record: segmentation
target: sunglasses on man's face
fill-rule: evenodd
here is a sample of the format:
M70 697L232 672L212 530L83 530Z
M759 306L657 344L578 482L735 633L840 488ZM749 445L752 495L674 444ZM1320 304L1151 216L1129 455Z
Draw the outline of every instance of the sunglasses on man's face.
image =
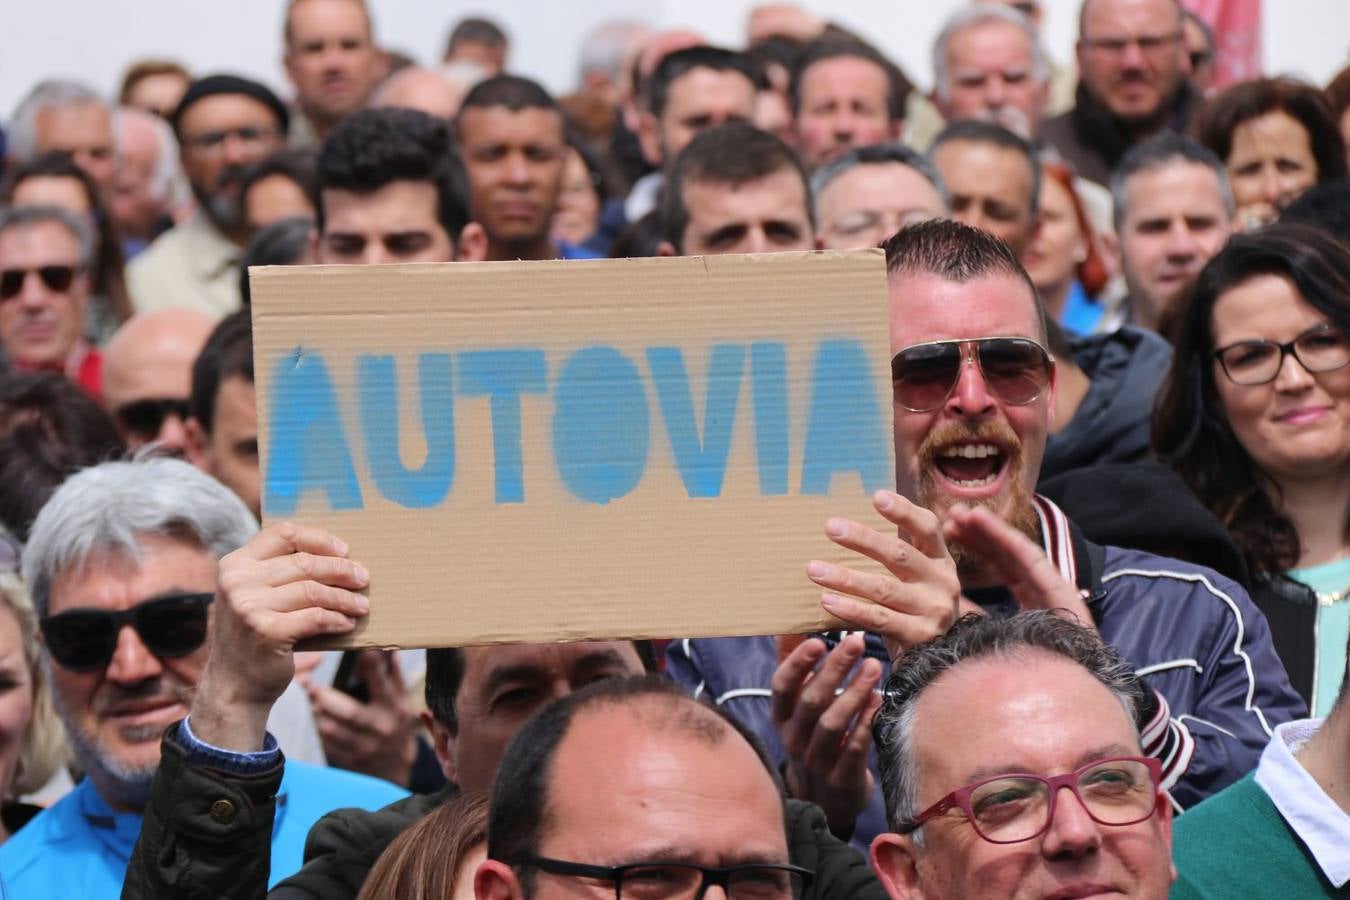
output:
M158 437L164 422L171 415L175 416L181 421L185 421L189 414L189 400L180 398L151 398L131 402L120 407L115 411L115 416L125 433L145 441L151 441Z
M79 266L59 265L49 265L31 269L4 269L0 274L0 299L11 299L20 293L29 275L37 274L49 290L56 292L64 292L69 288L75 276L80 270Z
M930 412L942 406L952 394L959 380L964 360L968 357L977 365L989 390L1006 405L1026 405L1038 399L1048 387L1053 362L1045 348L1031 339L1015 337L992 337L976 340L950 340L921 343L901 350L892 360L893 391L896 402L912 412Z
M112 661L122 627L131 625L147 649L157 657L170 658L186 656L203 646L207 635L208 608L213 599L212 593L185 593L156 597L121 611L79 608L42 618L40 626L44 641L53 659L64 668L78 672L88 672L104 668Z

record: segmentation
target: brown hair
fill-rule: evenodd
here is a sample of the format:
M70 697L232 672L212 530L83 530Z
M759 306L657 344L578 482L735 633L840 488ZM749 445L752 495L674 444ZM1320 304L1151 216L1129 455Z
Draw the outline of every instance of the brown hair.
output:
M1325 94L1311 85L1290 77L1278 77L1241 82L1223 91L1202 111L1196 129L1197 139L1217 154L1226 164L1231 152L1234 134L1240 125L1272 112L1284 112L1299 122L1308 135L1312 153L1317 164L1317 181L1322 183L1344 177L1347 173L1346 148L1335 117Z
M180 64L172 60L149 58L133 62L126 71L123 77L119 91L119 105L128 106L131 93L138 82L146 78L161 75L176 75L182 78L186 84L192 80L188 71Z
M1340 118L1350 106L1350 66L1346 66L1337 73L1327 85L1324 92L1334 117L1338 123Z
M472 851L486 843L488 804L486 793L459 794L445 802L400 834L381 854L364 882L357 900L449 900L453 895L461 867Z
M1074 176L1070 169L1060 163L1042 162L1043 174L1061 186L1069 195L1078 227L1084 243L1086 255L1084 259L1077 267L1078 279L1088 297L1095 298L1109 281L1109 274L1105 263L1098 249L1094 231L1074 185Z

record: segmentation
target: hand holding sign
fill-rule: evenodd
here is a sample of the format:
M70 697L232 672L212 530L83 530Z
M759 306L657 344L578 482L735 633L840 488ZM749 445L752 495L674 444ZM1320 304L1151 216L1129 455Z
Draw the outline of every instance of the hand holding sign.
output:
M833 616L884 637L893 660L910 647L945 633L957 616L961 588L954 563L948 551L937 515L892 492L879 490L873 497L874 508L909 537L909 541L845 519L829 519L825 532L835 543L873 559L886 568L890 576L866 573L816 560L807 565L809 578L829 590L821 596L821 605Z
M368 610L366 598L357 592L369 583L367 570L346 558L347 545L324 530L284 522L264 528L244 546L221 559L209 654L191 710L192 729L199 738L217 747L248 752L262 749L269 710L294 676L293 648L298 641L319 635L347 633Z

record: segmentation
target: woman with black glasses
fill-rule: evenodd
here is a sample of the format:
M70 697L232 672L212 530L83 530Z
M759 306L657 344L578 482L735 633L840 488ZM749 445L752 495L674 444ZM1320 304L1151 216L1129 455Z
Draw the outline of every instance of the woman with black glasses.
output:
M1350 249L1324 232L1297 225L1276 225L1250 235L1235 236L1204 268L1184 304L1173 336L1175 361L1160 394L1153 425L1154 447L1227 527L1244 554L1257 585L1251 595L1269 618L1274 640L1294 687L1307 699L1315 716L1330 709L1346 667L1347 636L1350 632Z

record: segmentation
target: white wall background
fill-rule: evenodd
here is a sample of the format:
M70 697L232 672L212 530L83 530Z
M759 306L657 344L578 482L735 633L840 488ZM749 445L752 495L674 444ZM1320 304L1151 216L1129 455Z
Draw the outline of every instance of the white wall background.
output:
M3 26L0 30L0 117L7 118L30 85L40 78L60 75L79 78L112 94L128 60L152 54L179 59L197 73L225 70L256 76L284 93L288 88L281 66L281 20L286 0L4 0ZM561 93L574 87L577 45L588 29L610 17L638 18L658 27L689 27L701 31L713 42L736 46L742 43L746 16L756 0L501 0L434 2L427 0L370 0L381 43L428 62L438 60L449 26L464 14L488 14L502 24L513 38L511 68ZM1294 73L1321 84L1350 60L1350 3L1345 0L1264 0L1264 45L1267 71ZM929 45L942 20L964 0L803 0L803 5L867 35L896 58L917 83L926 86L930 78ZM1079 0L1047 0L1046 41L1054 58L1070 63Z

